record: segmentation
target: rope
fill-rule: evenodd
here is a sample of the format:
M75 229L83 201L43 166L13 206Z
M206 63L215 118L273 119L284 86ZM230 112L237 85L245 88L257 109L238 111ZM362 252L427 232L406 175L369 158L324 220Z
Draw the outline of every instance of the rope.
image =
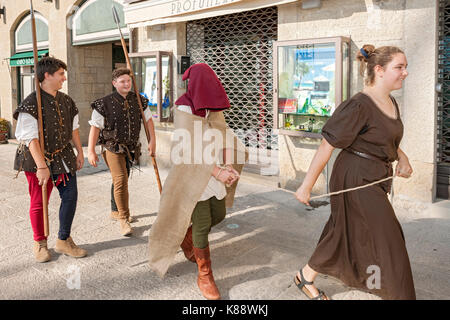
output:
M311 197L310 200L316 199L329 196L336 195L343 193L357 190L365 188L394 178L396 176L394 175L389 177L388 177L368 184L357 187L346 189L338 191L320 195ZM288 190L285 189L283 190L292 194L295 194L295 192Z

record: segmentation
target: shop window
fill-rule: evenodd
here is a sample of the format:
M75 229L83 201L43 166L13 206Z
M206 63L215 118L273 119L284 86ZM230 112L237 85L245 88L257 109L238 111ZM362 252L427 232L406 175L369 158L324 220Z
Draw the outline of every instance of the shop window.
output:
M350 39L342 37L307 40L283 41L274 42L274 62L276 75L274 79L274 126L282 134L320 138L322 128L337 106L349 96L349 53Z
M118 40L121 38L111 12L111 7L115 8L118 14L120 22L120 29L125 39L129 39L129 31L125 23L125 21L122 3L118 0L87 0L82 3L80 7L76 6L72 8L70 20L72 33L72 46L96 43L103 43Z
M31 29L31 15L27 15L20 23L17 27L15 31L15 53L33 50L32 35L30 31ZM36 32L37 44L38 49L48 48L49 44L48 27L48 22L41 14L36 12L35 15Z
M136 53L130 54L131 61L136 80L136 84L141 94L149 100L149 106L155 119L161 122L169 122L173 121L172 104L173 106L173 86L172 63L172 54L168 52L159 52L152 52Z
M33 46L31 30L31 15L27 14L22 20L14 31L15 50L15 54L9 58L9 65L16 69L17 81L13 85L13 89L17 89L17 102L19 104L31 93L35 90L34 69L34 61ZM38 50L37 55L39 60L48 55L49 53L48 47L49 43L48 28L48 21L39 13L35 11L36 37Z

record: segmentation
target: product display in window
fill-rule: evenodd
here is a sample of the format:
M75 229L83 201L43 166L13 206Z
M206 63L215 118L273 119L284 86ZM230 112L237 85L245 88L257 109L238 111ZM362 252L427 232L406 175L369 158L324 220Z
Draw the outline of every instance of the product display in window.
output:
M169 57L167 56L163 56L162 59L162 108L163 118L166 118L170 116L170 108L171 104L170 99L170 85L169 64Z
M172 66L172 58L170 54L166 52L149 52L147 53L140 53L136 56L131 56L132 62L137 84L141 95L148 99L148 105L155 119L162 122L173 121L171 108L173 103L172 100L173 89L172 88L172 76L171 72Z
M317 43L298 40L299 44L282 45L282 41L277 44L277 79L278 89L277 93L278 123L279 129L317 133L321 133L321 129L334 111L337 104L337 97L340 101L346 95L342 92L349 87L343 83L348 77L347 70L343 69L343 73L336 74L339 67L348 65L343 60L348 59L348 45L344 42L340 42L338 37L327 42L321 41ZM336 80L341 91L337 96L336 86ZM337 48L342 44L342 50Z
M157 86L156 87L157 77L157 71L156 58L146 58L142 60L142 61L145 72L145 77L143 83L143 90L146 97L149 101L149 106L153 112L156 113L157 103L157 94L156 90Z

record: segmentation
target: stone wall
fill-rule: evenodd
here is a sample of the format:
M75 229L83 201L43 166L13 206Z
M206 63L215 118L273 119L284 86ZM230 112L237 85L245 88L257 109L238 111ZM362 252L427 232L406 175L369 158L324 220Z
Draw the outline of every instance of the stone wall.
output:
M70 96L75 100L79 110L80 130L80 137L83 145L87 145L90 126L88 122L91 116L92 111L90 105L93 101L106 95L112 92L111 74L112 72L112 43L78 46L71 47L68 59L68 67L70 71L70 76L68 79L68 85Z
M357 50L367 43L377 46L392 45L402 48L407 56L409 76L405 82L404 88L392 93L399 103L405 128L404 137L401 147L409 157L415 172L411 179L395 179L396 193L408 198L428 202L434 199L436 108L436 95L435 90L437 45L436 40L437 12L436 1L432 0L379 0L328 0L322 2L321 8L302 10L300 3L279 6L279 33L278 40L288 40L343 36L351 37L351 67L350 88L352 96L363 88L363 80L358 71L358 65L355 59ZM306 171L314 155L314 146L321 142L317 139L306 139L279 135L280 151L280 182L282 187L291 187L300 185ZM324 170L312 192L316 193L325 193L327 172ZM328 178L332 167L334 156L328 165ZM427 30L427 36L423 38L424 30Z

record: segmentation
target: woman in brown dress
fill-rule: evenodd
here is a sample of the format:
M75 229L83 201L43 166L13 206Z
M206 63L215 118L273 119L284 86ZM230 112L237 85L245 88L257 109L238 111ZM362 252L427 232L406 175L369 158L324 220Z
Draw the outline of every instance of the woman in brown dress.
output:
M320 173L330 158L334 148L343 149L339 154L334 164L329 187L332 192L363 185L391 176L393 172L391 162L398 160L395 172L396 176L407 178L412 174L412 168L406 155L399 147L403 132L403 126L396 101L389 93L394 90L401 89L403 80L407 77L407 60L400 48L388 46L377 48L371 45L366 45L358 52L357 59L362 64L360 69L362 76L367 69L366 85L364 89L339 106L323 128L322 133L324 138L313 159L304 181L297 191L296 196L299 201L309 205L310 192ZM298 271L294 280L301 291L311 299L329 300L325 294L314 286L313 282L318 273L326 274L339 279L349 286L373 293L385 299L416 299L410 264L405 244L404 234L387 196L390 190L392 179L366 188L331 196L331 215L323 231L316 248L307 265Z

